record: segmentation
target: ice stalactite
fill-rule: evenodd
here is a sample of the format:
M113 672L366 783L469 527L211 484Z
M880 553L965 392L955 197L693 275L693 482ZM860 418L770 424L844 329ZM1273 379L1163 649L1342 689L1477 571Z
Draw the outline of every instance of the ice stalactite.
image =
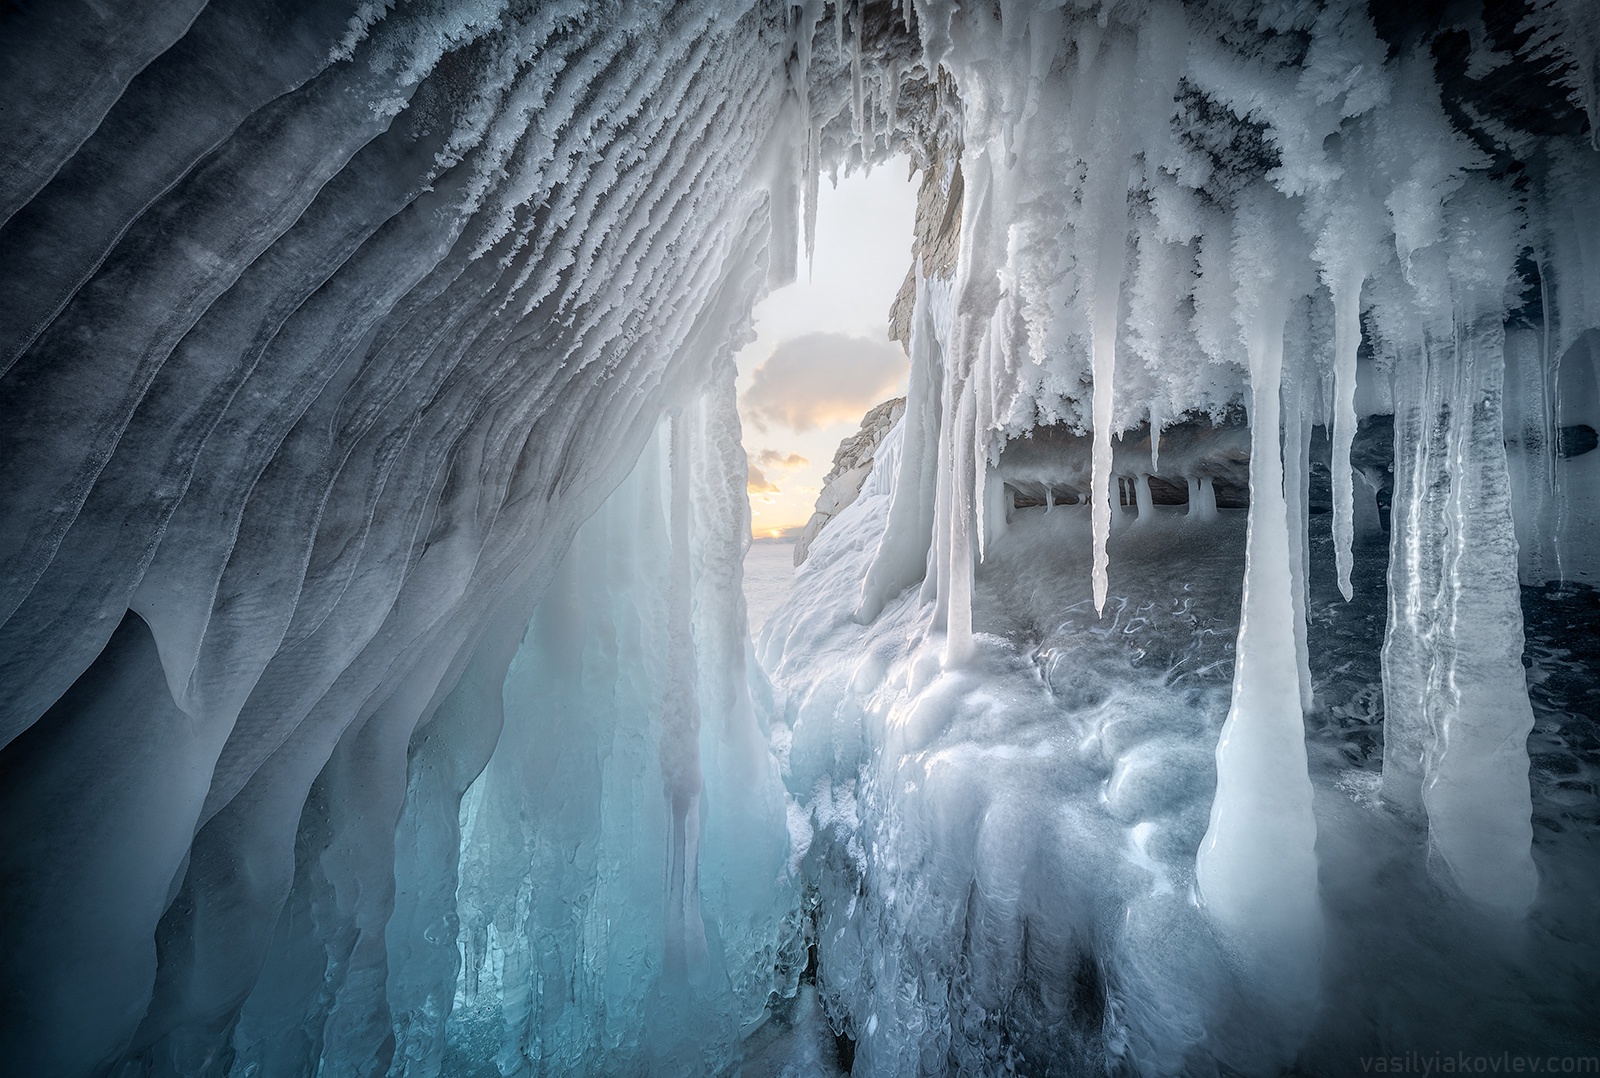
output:
M1094 552L1093 582L1096 611L1103 612L1107 594L1107 549L1113 509L1111 490L1111 440L1115 418L1114 393L1120 300L1126 258L1127 216L1125 117L1122 109L1132 72L1133 50L1115 35L1104 43L1102 54L1079 59L1084 75L1077 89L1098 105L1089 134L1093 142L1082 198L1090 251L1085 283L1090 292L1088 333L1091 339L1093 383L1091 418L1094 439L1091 487ZM1095 45L1095 36L1086 33L1078 48Z
M1333 529L1336 546L1338 584L1346 599L1352 598L1352 548L1355 534L1354 479L1350 458L1357 422L1355 405L1357 354L1361 340L1360 313L1361 288L1368 272L1367 267L1359 265L1337 268L1329 285L1334 312L1334 333L1333 348L1334 384L1331 473L1333 502ZM1337 227L1342 230L1360 225L1348 220L1340 220Z
M1217 784L1209 826L1197 856L1196 879L1206 909L1233 939L1265 1003L1278 1011L1278 1025L1289 1032L1308 1025L1318 992L1322 921L1314 847L1316 832L1303 726L1296 640L1304 631L1293 602L1291 533L1284 494L1284 457L1279 441L1285 327L1295 289L1294 249L1280 249L1290 208L1276 192L1254 191L1241 209L1234 245L1236 273L1240 282L1239 311L1250 364L1251 406L1250 504L1245 556L1244 590L1231 706L1216 750Z
M705 937L699 909L699 859L700 803L702 782L699 759L700 713L695 673L697 666L690 611L692 577L689 527L691 486L690 440L682 413L673 417L670 426L668 542L666 681L662 715L660 761L668 814L666 972L681 976L705 957Z
M1309 334L1309 301L1303 298L1292 305L1285 329L1285 352L1280 395L1282 422L1283 484L1289 540L1291 591L1295 631L1294 641L1302 712L1310 712L1314 705L1307 627L1310 563L1309 546L1310 448L1317 381Z

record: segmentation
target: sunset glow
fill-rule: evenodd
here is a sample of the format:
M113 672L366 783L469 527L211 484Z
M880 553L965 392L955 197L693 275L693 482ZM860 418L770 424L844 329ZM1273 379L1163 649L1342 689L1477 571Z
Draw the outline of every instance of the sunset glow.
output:
M857 431L862 416L878 402L903 393L908 365L902 346L887 336L888 309L904 278L914 215L916 180L907 178L904 162L896 161L867 175L842 176L836 188L824 183L819 191L814 262L809 268L802 262L799 282L774 292L755 310L756 339L738 355L739 399L747 457L752 536L759 538L783 538L796 534L810 518L839 442Z

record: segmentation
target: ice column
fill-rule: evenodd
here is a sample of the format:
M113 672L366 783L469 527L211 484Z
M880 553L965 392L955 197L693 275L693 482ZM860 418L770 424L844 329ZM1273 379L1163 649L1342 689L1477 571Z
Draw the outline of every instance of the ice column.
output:
M1444 513L1440 501L1447 487L1431 481L1441 468L1446 430L1426 404L1437 393L1429 383L1438 377L1428 353L1441 347L1433 341L1417 342L1402 352L1394 368L1394 502L1392 507L1386 630L1382 656L1385 716L1382 794L1385 802L1401 811L1420 815L1424 752L1428 731L1428 703L1434 692L1432 651L1438 628L1438 596L1445 555L1430 539Z
M1431 852L1470 899L1499 913L1520 917L1536 897L1537 875L1531 856L1532 840L1527 738L1533 724L1522 661L1523 640L1515 542L1500 409L1503 365L1503 323L1497 311L1458 328L1448 414L1451 432L1446 470L1452 480L1444 527L1449 559L1442 589L1442 621L1449 634L1440 639L1441 692L1430 699L1435 739L1425 760L1427 775L1422 797L1428 814Z
M1521 660L1522 635L1509 481L1501 430L1503 328L1495 314L1463 326L1454 342L1431 341L1396 378L1396 501L1391 558L1391 610L1384 651L1386 734L1383 789L1386 801L1427 816L1431 862L1475 903L1517 917L1531 904L1538 883L1531 857L1531 816L1526 739L1533 722Z
M452 1051L483 1069L490 1049L499 1073L719 1073L787 975L776 969L796 896L783 871L788 846L781 781L751 705L744 666L745 617L737 572L748 527L730 357L723 357L714 394L686 404L652 437L632 474L581 527L528 625L504 684L504 733L462 811L459 948L464 960L449 1028ZM405 1073L422 1075L439 1050L424 1037L407 1037Z
M1384 647L1385 737L1383 796L1398 808L1427 816L1430 866L1478 908L1513 920L1525 914L1536 896L1526 740L1533 721L1521 659L1523 642L1516 541L1502 407L1506 348L1503 297L1516 247L1515 220L1470 187L1452 199L1452 214L1464 224L1448 244L1415 255L1411 274L1420 293L1450 296L1455 315L1424 326L1421 342L1403 351L1395 375L1395 490L1390 567L1390 612Z
M1197 883L1206 909L1233 942L1268 1004L1282 1009L1286 1029L1308 1017L1316 998L1322 923L1314 848L1316 833L1301 713L1295 642L1297 628L1292 596L1290 535L1283 489L1279 395L1289 288L1275 254L1288 216L1276 195L1261 194L1241 212L1235 254L1240 319L1245 329L1251 384L1251 464L1245 576L1232 701L1216 752L1217 787L1209 824L1197 859Z
M691 619L692 585L690 543L690 438L685 417L680 413L672 417L670 464L670 555L667 590L667 662L660 752L663 785L668 807L668 828L666 969L671 973L698 963L705 955L704 927L700 917L698 870L699 816L702 781L699 749L700 711L695 678L695 647Z
M887 522L882 540L862 586L862 596L854 617L864 624L875 619L890 599L925 576L935 516L942 407L943 357L935 323L934 305L945 300L946 286L925 280L918 271L910 348L911 369L904 422L904 439Z

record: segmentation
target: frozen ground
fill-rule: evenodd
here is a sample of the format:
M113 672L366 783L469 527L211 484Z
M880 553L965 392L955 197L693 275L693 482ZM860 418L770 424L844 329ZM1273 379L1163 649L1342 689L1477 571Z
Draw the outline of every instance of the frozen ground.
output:
M1384 541L1354 547L1354 601L1339 596L1327 515L1312 516L1307 636L1315 703L1306 722L1324 916L1320 1007L1301 1028L1302 1048L1279 1042L1283 1017L1241 971L1197 903L1193 870L1215 788L1214 749L1233 679L1245 513L1224 511L1207 522L1158 505L1144 522L1130 512L1114 521L1107 615L1096 619L1090 592L1091 523L1081 507L1019 510L975 575L973 662L947 669L912 588L870 628L849 620L852 579L874 547L888 495L872 488L802 566L793 596L762 632L759 652L786 700L776 739L801 820L791 822L819 948L821 1001L836 1028L853 1037L862 1073L1075 1073L1107 1067L1145 1073L1258 1073L1288 1064L1307 1074L1344 1075L1381 1051L1593 1053L1600 1027L1576 1003L1600 989L1593 880L1600 877L1600 831L1594 816L1597 751L1593 644L1578 629L1594 621L1594 591L1527 592L1529 673L1537 723L1532 740L1536 859L1544 885L1526 929L1509 935L1459 909L1429 880L1423 827L1380 801L1383 699L1380 666L1386 607Z
M749 624L752 634L758 633L772 612L777 609L788 596L793 587L795 570L793 562L794 544L793 540L777 540L757 539L751 543L743 561L743 588L747 606Z

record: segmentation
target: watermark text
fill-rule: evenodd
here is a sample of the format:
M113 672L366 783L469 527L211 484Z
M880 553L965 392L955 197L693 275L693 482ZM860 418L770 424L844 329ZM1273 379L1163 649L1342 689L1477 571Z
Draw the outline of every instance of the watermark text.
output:
M1502 1054L1490 1055L1409 1052L1396 1055L1364 1056L1359 1060L1363 1073L1431 1076L1445 1074L1600 1074L1600 1056Z

